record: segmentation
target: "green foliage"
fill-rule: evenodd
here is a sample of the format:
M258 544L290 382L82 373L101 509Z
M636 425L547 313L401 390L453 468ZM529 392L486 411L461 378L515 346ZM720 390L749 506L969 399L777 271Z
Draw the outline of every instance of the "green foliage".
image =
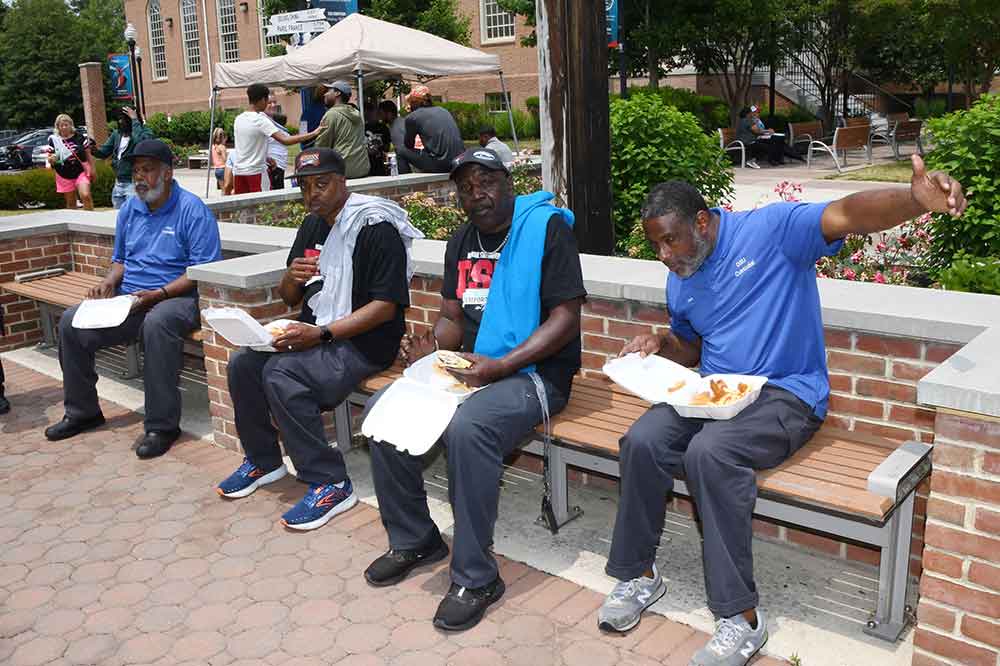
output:
M497 0L498 6L502 9L523 17L527 26L534 28L536 25L536 9L535 0ZM529 47L533 47L537 45L537 36L535 30L532 30L530 34L520 39L521 46Z
M540 106L540 101L538 96L530 96L525 101L525 105L529 112L537 116L539 112Z
M425 31L451 41L466 45L470 43L470 18L459 12L457 0L371 0L369 8L362 8L363 13L379 19Z
M281 203L261 205L256 212L257 224L268 226L274 226L288 228L298 228L307 214L302 200Z
M163 113L155 113L147 119L146 124L157 138L171 141L175 144L208 145L211 123L211 116L209 111L188 111L176 114L169 118ZM240 111L236 110L216 111L215 127L223 127L231 142L233 135L233 122Z
M948 268L941 272L938 278L943 287L950 290L988 294L1000 295L1000 257L994 256L985 258L964 257L953 262Z
M761 117L767 127L780 132L787 132L788 123L807 122L817 120L816 116L811 112L798 106L794 106L788 109L777 110L773 115L768 111L767 107L762 105Z
M456 122L464 140L478 140L479 131L483 126L488 125L495 127L498 137L503 140L512 138L510 127L510 121L506 113L489 113L484 106L479 104L462 102L445 102L438 105L450 111ZM521 110L513 109L514 125L518 138L537 138L539 134L538 118Z
M629 95L651 95L659 98L663 104L673 107L680 111L690 113L695 116L699 124L706 133L713 133L717 128L729 126L729 106L725 101L717 97L705 95L701 95L687 89L661 86L657 88L643 87L632 87L628 89ZM618 95L612 95L613 99Z
M44 168L27 170L23 172L0 177L0 209L5 210L28 209L56 209L65 207L64 196L56 192L54 170ZM114 171L106 163L98 161L97 172L92 185L92 191L95 207L106 207L111 205L111 192L115 179Z
M940 98L931 98L919 97L914 102L914 109L915 117L923 119L937 118L943 116L947 113L947 103L946 99Z
M932 225L932 246L936 269L944 269L962 254L981 257L1000 256L1000 95L985 95L970 110L957 112L928 121L927 126L934 139L934 149L927 157L928 168L944 170L963 183L968 199L968 207L961 218L954 219L945 214L935 215Z
M728 199L733 194L733 176L728 159L719 146L717 138L705 134L693 115L666 105L656 96L640 94L626 100L612 99L610 112L612 189L615 195L613 217L620 250L631 256L650 258L654 255L643 237L640 222L640 207L652 185L671 179L684 180L696 186L710 205L716 205Z

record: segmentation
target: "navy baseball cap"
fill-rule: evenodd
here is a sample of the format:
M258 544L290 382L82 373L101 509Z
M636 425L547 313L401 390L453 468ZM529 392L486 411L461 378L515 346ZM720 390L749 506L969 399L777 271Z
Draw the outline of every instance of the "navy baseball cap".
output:
M295 162L295 176L299 177L316 175L328 173L335 173L341 175L346 175L346 166L343 157L335 150L328 148L310 148L299 153Z
M477 164L489 170L502 171L508 174L510 173L509 169L504 165L497 153L490 149L478 147L468 149L454 160L450 174L451 179L455 179L458 171L468 164Z
M144 157L154 158L172 166L174 161L174 156L170 149L166 144L159 140L153 139L148 139L140 142L136 145L132 155L133 158Z

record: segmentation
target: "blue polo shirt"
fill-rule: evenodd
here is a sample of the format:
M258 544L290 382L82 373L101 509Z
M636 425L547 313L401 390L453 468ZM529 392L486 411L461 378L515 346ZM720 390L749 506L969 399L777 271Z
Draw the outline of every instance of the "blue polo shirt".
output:
M670 273L667 284L667 300L673 332L687 341L702 338L701 374L730 373L766 376L771 383L788 390L812 407L817 416L824 419L827 409L829 385L815 263L821 257L835 254L843 244L842 239L828 244L821 233L820 219L827 204L777 203L751 211L734 213L712 209L721 217L717 245L701 267L686 279Z
M112 262L124 264L125 270L119 293L127 294L142 290L157 289L182 276L189 266L221 260L222 256L218 225L214 216L202 200L173 181L170 195L166 203L154 212L150 212L146 204L137 196L129 197L118 213Z

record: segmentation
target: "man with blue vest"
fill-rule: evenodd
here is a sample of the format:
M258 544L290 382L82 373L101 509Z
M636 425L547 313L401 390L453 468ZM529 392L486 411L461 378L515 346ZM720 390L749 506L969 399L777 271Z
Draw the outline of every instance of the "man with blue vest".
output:
M120 326L83 330L72 326L77 306L64 311L59 324L59 358L63 374L65 417L45 430L45 436L52 441L68 438L105 424L96 389L95 353L98 349L142 340L144 351L145 433L135 449L139 459L163 455L180 435L181 397L179 386L185 336L200 326L197 285L185 275L189 266L222 260L217 220L201 199L180 187L173 178L173 155L165 143L152 139L140 142L133 151L135 196L128 198L118 213L110 268L103 281L90 290L88 298L101 299L121 295L133 296L132 310Z
M666 292L671 327L668 333L640 335L624 346L622 353L657 354L686 366L700 366L701 374L751 374L769 378L756 401L728 421L680 417L670 404L656 404L635 422L620 442L621 495L606 572L619 580L598 613L598 626L608 632L626 632L638 625L642 612L666 593L666 585L654 562L674 476L682 472L702 523L704 575L709 609L717 618L715 634L692 658L690 666L744 666L768 640L767 623L754 581L751 519L757 495L756 470L776 467L802 447L821 426L827 410L829 391L823 327L815 266L818 259L838 253L847 234L867 235L883 231L930 211L961 215L966 205L960 184L943 172L926 173L922 159L914 155L911 188L863 191L829 203L777 203L742 213L708 207L694 186L677 180L659 184L650 191L641 212L645 236L669 271Z
M433 618L434 627L455 631L470 629L480 621L488 607L500 598L506 590L491 552L503 461L542 421L546 402L550 415L562 411L568 399L572 380L580 365L580 311L585 295L571 212L551 205L547 191L515 198L511 174L493 151L475 147L456 158L451 175L456 184L458 200L469 221L456 231L446 246L440 317L430 332L404 337L399 356L408 365L437 349L457 351L473 365L452 373L469 387L486 387L465 400L440 438L447 450L450 499L455 519L450 588ZM422 475L423 461L384 442L371 444L373 477L383 524L387 530L390 549L369 566L364 577L373 586L390 586L404 579L415 567L444 559L449 551L429 513ZM370 399L369 408L380 398L381 392Z

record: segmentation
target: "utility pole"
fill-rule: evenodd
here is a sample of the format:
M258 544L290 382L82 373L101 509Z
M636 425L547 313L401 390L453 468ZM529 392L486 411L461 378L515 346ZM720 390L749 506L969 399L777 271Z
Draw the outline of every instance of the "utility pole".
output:
M613 255L615 243L611 214L610 142L606 18L604 3L591 0L538 0L537 7L540 115L544 187L562 200L576 215L575 231L581 253Z

